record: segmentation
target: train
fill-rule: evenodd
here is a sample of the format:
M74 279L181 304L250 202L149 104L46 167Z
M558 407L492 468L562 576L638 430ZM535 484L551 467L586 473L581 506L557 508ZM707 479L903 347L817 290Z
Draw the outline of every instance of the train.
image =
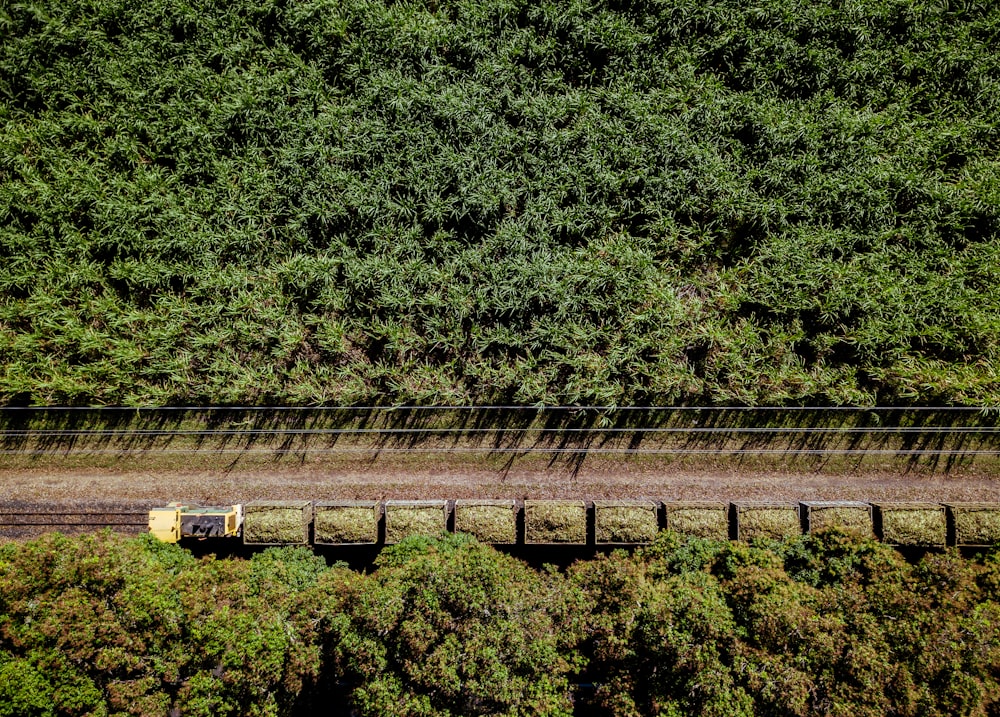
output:
M900 546L929 547L988 547L1000 544L1000 503L870 503L861 501L743 502L668 502L649 500L518 500L463 499L457 500L282 501L210 506L199 506L178 502L148 510L148 532L167 543L207 539L238 540L249 546L280 545L364 545L391 544L415 534L438 534L445 531L470 533L483 543L515 545L639 545L652 542L663 528L704 538L742 540L787 538L832 527Z

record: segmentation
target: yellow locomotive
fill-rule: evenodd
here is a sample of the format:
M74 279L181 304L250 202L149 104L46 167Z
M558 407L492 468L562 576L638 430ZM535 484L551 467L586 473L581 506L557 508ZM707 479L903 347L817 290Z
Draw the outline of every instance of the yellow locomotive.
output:
M243 521L243 505L235 505L215 507L194 507L176 503L171 503L162 508L154 508L149 511L148 524L150 533L164 542L175 543L182 538L237 537L240 533Z

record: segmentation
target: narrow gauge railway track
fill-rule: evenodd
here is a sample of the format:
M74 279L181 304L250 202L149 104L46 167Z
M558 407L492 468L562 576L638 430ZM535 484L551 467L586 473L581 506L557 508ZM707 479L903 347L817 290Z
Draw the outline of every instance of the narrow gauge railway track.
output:
M596 549L649 544L664 528L705 538L743 540L758 538L783 539L835 526L854 535L872 537L899 547L944 547L983 548L1000 544L1000 503L822 501L730 501L700 502L637 500L436 500L404 501L264 501L211 507L171 504L75 505L71 502L57 503L0 502L0 538L26 539L54 531L69 534L93 532L103 528L126 534L150 533L167 542L208 540L208 547L230 551L284 545L376 550L409 536L456 532L470 533L483 542L531 553L553 549Z
M43 502L9 501L0 504L0 537L21 539L33 537L50 532L73 534L87 533L106 528L122 533L139 534L148 531L148 503L116 503L112 504L67 502L63 503Z

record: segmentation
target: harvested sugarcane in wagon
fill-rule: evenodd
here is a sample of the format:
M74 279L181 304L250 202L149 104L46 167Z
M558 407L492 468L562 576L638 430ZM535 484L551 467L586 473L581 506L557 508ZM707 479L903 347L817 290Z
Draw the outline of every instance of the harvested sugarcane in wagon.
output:
M980 547L992 546L1000 543L1000 504L994 503L952 503L947 506L952 515L955 531L955 541L957 546Z
M379 505L376 501L335 501L317 503L314 508L314 541L318 544L369 544L376 543L378 539Z
M424 501L387 501L385 505L386 517L386 543L396 543L407 537L418 535L437 536L447 530L447 500L426 500Z
M531 544L586 544L587 513L585 501L557 500L525 500L525 542Z
M729 506L725 503L701 502L666 503L667 528L682 535L708 539L723 540L728 540L730 535L729 524Z
M803 502L802 506L806 513L806 519L809 533L817 533L834 529L856 538L873 538L874 534L871 505L863 502L845 501L833 501L823 502Z
M258 501L246 504L243 528L244 543L250 545L290 545L307 544L309 537L309 526L312 516L311 503L307 501Z
M594 501L595 517L595 539L598 544L639 544L652 542L656 537L659 527L656 503L651 501Z
M470 534L481 542L492 544L512 544L517 542L517 523L516 504L514 500L456 500L455 505L455 531Z
M883 503L876 506L879 512L881 525L881 540L891 545L932 547L946 545L947 529L946 515L944 506L932 503Z
M749 504L737 504L736 508L737 524L737 536L739 540L746 541L757 539L782 539L801 534L801 525L799 517L798 506L793 504Z

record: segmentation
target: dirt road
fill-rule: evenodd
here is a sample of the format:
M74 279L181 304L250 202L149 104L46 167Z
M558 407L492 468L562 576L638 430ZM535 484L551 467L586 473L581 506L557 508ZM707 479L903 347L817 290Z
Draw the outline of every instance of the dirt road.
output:
M173 500L206 503L244 502L259 499L304 499L308 500L422 498L650 498L660 500L736 500L1000 501L1000 481L991 464L943 471L902 465L851 466L847 465L728 465L722 461L692 465L684 461L591 459L580 466L533 457L511 462L435 456L371 459L228 463L173 459L166 464L135 458L102 461L97 465L48 460L0 466L0 501L44 501L80 503L97 500L147 501L153 505Z

